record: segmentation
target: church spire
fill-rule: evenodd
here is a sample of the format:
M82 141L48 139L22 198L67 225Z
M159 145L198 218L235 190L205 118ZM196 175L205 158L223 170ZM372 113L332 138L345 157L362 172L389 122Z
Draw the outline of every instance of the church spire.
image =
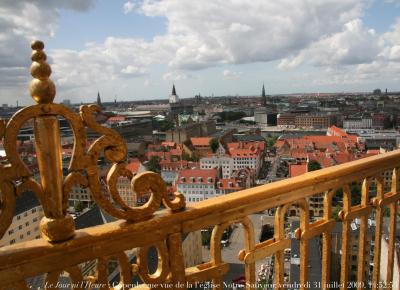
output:
M176 95L175 85L173 83L172 93L171 95L177 96Z
M98 90L97 101L97 105L100 106L101 106L101 100L100 95Z
M176 93L175 85L173 84L172 92L169 98L169 102L170 104L175 103L179 103L179 98L177 94Z
M265 87L263 83L262 90L262 96L261 94L262 100L262 105L265 106L266 106L267 100L266 101Z

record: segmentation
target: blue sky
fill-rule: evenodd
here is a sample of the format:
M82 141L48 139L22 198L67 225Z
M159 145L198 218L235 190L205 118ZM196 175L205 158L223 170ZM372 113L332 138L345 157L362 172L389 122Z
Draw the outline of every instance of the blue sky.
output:
M18 100L22 104L31 102L27 90L29 79L29 44L32 39L44 39L53 72L52 78L57 86L57 102L67 98L75 102L95 100L98 90L105 101L167 98L174 82L181 97L191 97L198 93L205 95L259 95L264 82L269 94L312 92L369 91L377 87L399 90L400 50L400 0L301 0L253 1L217 0L191 1L168 0L160 1L149 0L139 1L74 0L14 1L0 2L0 103L12 103Z

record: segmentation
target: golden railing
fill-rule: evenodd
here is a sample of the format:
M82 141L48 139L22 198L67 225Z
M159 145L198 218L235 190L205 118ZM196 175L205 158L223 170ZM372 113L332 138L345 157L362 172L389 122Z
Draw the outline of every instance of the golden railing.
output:
M365 249L367 234L367 218L373 213L376 219L374 262L371 284L372 289L391 288L393 278L397 205L400 196L399 187L400 150L312 172L296 177L192 204L186 206L183 195L176 192L173 201L167 194L166 186L157 174L146 172L132 178L132 173L125 168L126 147L121 137L111 130L96 123L93 116L100 109L95 106L81 106L80 115L61 105L52 103L55 93L55 86L49 78L51 71L43 51L43 42L37 41L32 44L33 50L31 72L33 78L30 88L31 95L38 104L20 110L6 123L0 121L0 134L7 156L7 162L0 167L1 212L0 217L0 231L2 236L11 224L16 198L26 190L34 191L43 207L45 215L40 225L42 238L0 248L0 289L28 289L26 279L46 273L46 287L52 290L63 270L67 272L75 289L87 288L83 281L94 283L101 289L115 289L107 284L107 260L117 258L121 275L119 287L130 288L133 276L138 275L144 283L143 288L160 288L187 289L188 282L212 281L215 289L222 287L223 278L230 266L223 261L221 253L221 238L225 228L234 223L243 224L246 247L237 255L245 266L246 289L256 289L255 262L270 256L275 256L274 282L277 289L284 288L284 249L290 247L291 241L286 235L284 225L288 208L296 204L300 209L300 226L295 235L300 241L300 283L303 289L308 278L309 239L322 236L322 267L321 288L325 290L330 279L331 251L330 234L335 223L332 211L332 198L337 190L343 189L343 207L339 215L343 224L341 270L341 289L347 288L348 276L348 261L350 222L356 218L360 219L357 280L358 289L365 287ZM75 231L73 219L66 212L69 193L73 185L88 186L97 204L105 211L120 220L107 224ZM213 226L211 241L210 261L185 269L182 248L182 235ZM17 134L22 125L30 119L34 120L36 149L41 181L37 183L17 153ZM58 119L61 115L69 122L73 130L75 141L73 155L67 176L63 177L61 166L61 151ZM273 238L256 244L253 225L248 215L276 207ZM132 179L132 188L138 194L152 193L148 203L141 207L133 208L127 207L117 192L116 181L121 175ZM381 240L383 229L383 211L387 206L390 210L389 237L387 277L380 277ZM324 193L323 217L315 222L310 222L308 196ZM113 201L104 196L100 182L97 161L101 153L112 165L107 176L107 186ZM153 245L158 251L158 270L150 275L147 263L147 252ZM351 206L350 183L362 182L361 204ZM96 274L84 277L78 265L96 259ZM90 128L101 136L86 150L86 128ZM393 173L390 190L385 189L382 173L389 170ZM129 261L126 251L138 247L138 256L134 264ZM369 195L372 182L377 194L371 199ZM161 201L167 209L160 210Z

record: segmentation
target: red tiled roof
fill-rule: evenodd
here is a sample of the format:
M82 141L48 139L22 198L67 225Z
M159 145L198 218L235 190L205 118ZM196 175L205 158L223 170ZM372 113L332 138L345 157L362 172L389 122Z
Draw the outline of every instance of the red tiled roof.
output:
M112 122L110 123L116 122L120 122L125 121L125 117L123 116L114 116L109 118L108 117L107 122Z
M283 147L286 143L286 140L277 140L274 146L279 149L279 148Z
M210 184L215 182L217 177L217 170L215 169L185 169L187 170L183 170L179 171L178 178L176 184L195 183Z
M257 149L252 150L250 149L232 149L228 151L232 157L256 157L259 153Z
M370 155L374 155L381 154L380 150L378 149L369 149L371 150L367 150L366 154Z
M205 146L209 146L210 140L213 138L207 137L191 137L190 140L193 146L200 146L204 147Z
M127 165L126 168L132 172L133 174L137 174L139 170L141 165L142 165L140 161L138 160L132 160L134 161L130 161Z
M332 136L343 136L341 137L347 136L347 133L340 128L339 128L334 125L330 127L329 126L328 131L330 131L332 134Z
M217 185L218 188L221 189L232 189L239 190L243 189L243 187L239 185L239 184L236 179L230 178L232 179L219 179Z
M188 161L184 160L180 161L173 161L164 160L160 161L161 170L178 170L183 169L188 167Z
M228 150L241 148L244 149L248 149L255 148L261 151L264 151L265 147L265 142L255 141L243 141L239 142L232 142L227 144L227 146Z
M289 167L289 173L290 177L293 177L306 173L308 170L307 164L299 164L301 165L295 164L290 164Z
M153 151L149 152L146 152L146 156L148 160L150 160L152 156L156 156L160 158L162 160L170 160L171 158L171 153L169 152L164 152L162 151L158 152Z
M162 146L168 147L167 146L171 148L175 148L176 147L176 143L171 141L165 141L161 143L161 147Z
M340 164L352 161L356 159L358 159L354 155L347 152L340 152L333 156L333 157L337 164Z
M183 151L182 149L170 149L169 151L171 155L179 156L182 155Z

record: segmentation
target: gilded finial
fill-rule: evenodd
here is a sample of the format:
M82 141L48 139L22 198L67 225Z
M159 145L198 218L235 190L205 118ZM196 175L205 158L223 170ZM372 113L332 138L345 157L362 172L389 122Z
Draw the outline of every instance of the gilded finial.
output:
M53 82L49 77L51 74L51 70L50 66L46 61L46 55L44 51L44 42L37 40L32 42L31 47L33 51L31 56L32 64L30 70L31 74L34 79L30 83L29 89L32 97L36 102L40 104L47 103L51 103L55 97L56 91L55 86Z

